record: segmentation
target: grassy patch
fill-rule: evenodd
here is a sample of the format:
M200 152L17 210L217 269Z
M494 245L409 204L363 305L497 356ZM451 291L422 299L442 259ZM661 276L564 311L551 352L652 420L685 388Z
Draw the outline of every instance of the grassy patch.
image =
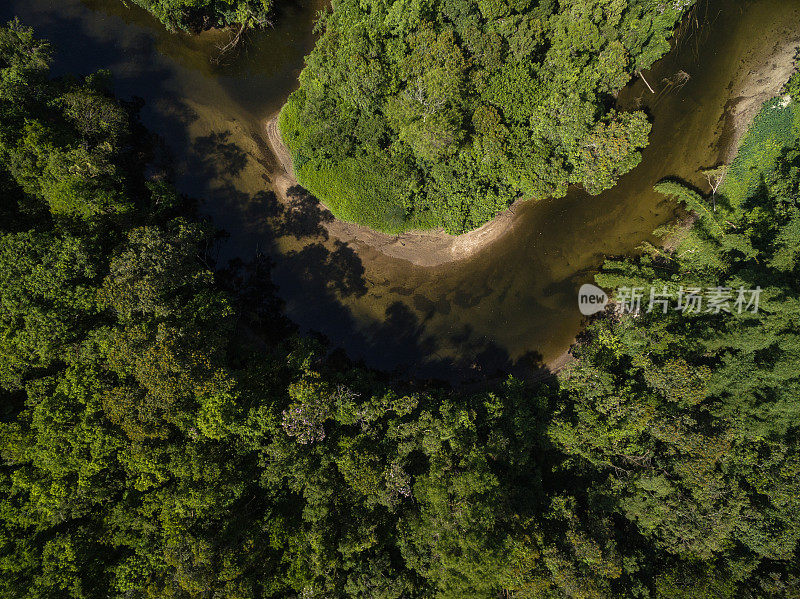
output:
M783 99L777 98L764 104L743 139L736 157L732 163L719 193L727 198L736 207L756 191L764 176L773 170L777 159L786 149L795 145L800 136L800 107L796 101L785 107Z
M300 184L324 203L337 218L345 221L357 223L388 234L398 234L413 227L405 217L405 211L398 201L403 195L403 190L392 173L389 165L377 160L365 158L348 158L341 162L317 160L303 160L298 151L305 143L303 127L298 123L299 111L297 102L291 98L280 113L279 128L284 141L291 152L296 176Z
M343 162L323 166L308 162L297 170L298 181L316 197L323 198L325 203L334 215L339 219L364 225L378 231L392 234L399 233L409 228L404 217L404 210L396 204L398 193L383 165L362 163L352 157Z

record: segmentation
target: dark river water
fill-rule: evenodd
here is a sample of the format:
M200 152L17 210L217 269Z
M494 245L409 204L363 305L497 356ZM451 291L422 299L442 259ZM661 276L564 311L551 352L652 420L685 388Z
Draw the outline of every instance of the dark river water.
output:
M280 208L270 191L273 161L264 142L264 121L278 110L295 87L305 54L314 46L313 19L325 0L300 1L282 10L275 29L250 36L239 54L215 61L229 34L215 31L198 36L168 33L142 10L115 0L2 0L0 19L17 17L55 44L55 74L110 69L120 98L142 97L144 125L161 135L174 158L178 190L202 199L202 208L230 236L221 249L221 260L237 256L247 261L261 251L272 255L276 265L273 276L290 317L304 330L319 332L354 358L378 368L436 377L482 377L510 371L524 373L561 355L581 328L576 290L591 279L604 257L632 252L657 228L674 217L673 207L652 191L652 185L665 176L679 176L701 185L700 168L715 164L731 135L724 118L741 82L771 64L776 49L787 39L800 38L800 0L702 0L695 21L684 23L674 50L645 75L658 93L652 94L638 81L619 96L622 107L642 106L653 116L654 130L642 164L611 190L595 198L576 190L565 198L522 205L514 230L469 260L430 269L387 257L370 248L343 244L322 234L317 222Z

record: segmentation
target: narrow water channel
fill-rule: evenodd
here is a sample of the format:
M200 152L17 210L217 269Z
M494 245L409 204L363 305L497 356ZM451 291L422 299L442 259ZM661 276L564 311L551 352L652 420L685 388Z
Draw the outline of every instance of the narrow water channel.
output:
M305 330L318 331L355 358L382 369L402 369L424 376L492 375L499 371L528 370L542 360L553 361L568 347L581 325L576 290L590 279L604 257L631 252L673 216L673 208L651 190L654 183L664 176L679 176L701 185L700 168L715 164L732 134L727 116L748 79L767 87L776 52L789 41L800 44L800 0L704 0L697 18L679 38L674 51L645 75L658 93L652 95L640 81L623 91L619 102L626 107L642 106L653 116L654 130L642 164L611 190L596 198L574 190L566 198L522 205L512 232L469 260L434 268L420 268L363 246L350 246L326 237L312 214L281 208L270 193L272 160L264 142L263 124L294 89L303 58L313 45L313 18L325 0L300 0L280 13L277 28L251 37L239 55L214 62L228 34L216 31L195 37L168 33L144 12L115 0L4 0L0 9L3 21L17 16L55 44L55 73L111 70L119 97L144 99L143 120L151 130L161 135L174 158L178 189L201 199L203 210L230 235L221 252L222 259L238 256L247 261L260 251L272 254L276 265L273 275L289 316Z

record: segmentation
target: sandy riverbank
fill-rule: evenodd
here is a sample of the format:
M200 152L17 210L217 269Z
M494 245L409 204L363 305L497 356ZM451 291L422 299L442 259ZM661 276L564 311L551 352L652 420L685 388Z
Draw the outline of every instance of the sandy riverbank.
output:
M764 103L780 95L785 84L791 76L795 68L795 58L800 40L800 36L792 39L777 41L772 52L765 60L762 68L740 73L740 80L732 82L733 93L725 108L722 133L719 144L719 163L729 164L737 155L741 140L760 111ZM787 103L791 99L787 97Z
M333 237L350 244L368 246L392 258L406 260L417 266L431 267L471 258L514 229L516 222L516 211L522 199L490 222L475 230L459 236L452 236L440 230L422 232L411 231L398 235L387 235L356 224L332 218L323 223L329 234ZM731 96L727 103L719 126L718 163L728 163L735 157L741 139L764 102L778 95L794 69L794 60L798 39L778 41L760 69L739 72L730 84ZM277 160L276 172L272 173L275 191L281 201L287 202L287 190L298 184L292 168L291 155L281 139L278 127L278 113L267 120L265 127L269 148Z
M386 235L363 226L333 218L323 223L329 234L342 241L369 246L392 258L406 260L417 266L432 267L470 258L513 229L515 222L516 209L523 200L520 200L490 222L477 229L458 236L452 236L442 230L426 231L411 231L398 235ZM291 156L281 138L277 123L279 115L275 114L268 119L265 126L268 144L278 163L278 172L272 173L275 191L281 201L287 202L287 189L298 184L293 171Z

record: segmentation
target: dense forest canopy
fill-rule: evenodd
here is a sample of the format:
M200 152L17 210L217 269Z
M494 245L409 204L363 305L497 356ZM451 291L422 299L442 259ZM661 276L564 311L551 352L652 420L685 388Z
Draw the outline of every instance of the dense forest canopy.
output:
M643 112L624 113L614 110L615 95L640 69L646 69L669 49L668 38L693 0L336 0L318 25L323 32L301 76L301 88L290 99L281 116L282 137L291 150L298 180L341 218L388 232L442 227L455 235L487 222L518 198L542 198L564 195L569 184L581 184L594 195L608 188L640 162L640 150L647 145L651 125Z
M198 31L216 27L223 27L234 24L246 27L264 26L269 24L274 0L129 0L150 12L170 29L190 31Z
M283 599L287 598L776 599L800 598L800 435L800 108L767 105L714 201L673 181L659 186L697 212L699 221L672 250L655 248L639 257L608 262L598 282L608 289L639 285L764 288L762 310L745 314L605 313L589 326L569 369L545 383L527 385L512 379L470 392L380 376L327 353L318 341L295 335L271 295L268 265L258 261L238 269L213 270L214 229L194 216L190 201L177 194L151 154L152 141L135 118L135 107L114 99L102 74L81 79L49 77L49 46L16 22L0 30L0 578L0 597L33 599L170 598Z

